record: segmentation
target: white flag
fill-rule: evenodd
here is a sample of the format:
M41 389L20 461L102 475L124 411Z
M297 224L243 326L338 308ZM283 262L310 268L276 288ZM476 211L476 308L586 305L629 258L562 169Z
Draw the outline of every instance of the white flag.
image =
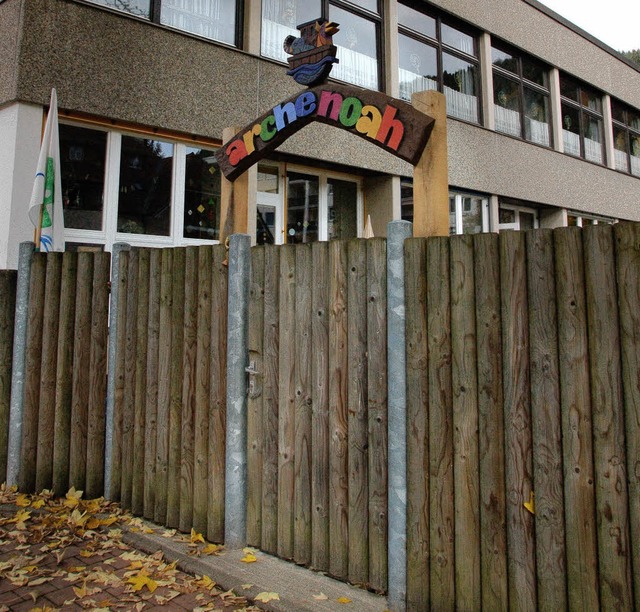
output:
M60 251L65 251L63 211L61 183L58 119L56 90L52 88L50 106L45 126L28 214L31 221L39 232L39 237L37 247L41 252Z

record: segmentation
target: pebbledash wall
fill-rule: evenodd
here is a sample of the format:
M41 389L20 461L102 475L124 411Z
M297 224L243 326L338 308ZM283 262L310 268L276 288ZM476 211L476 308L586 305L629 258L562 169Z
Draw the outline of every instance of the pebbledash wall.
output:
M186 146L214 150L221 144L223 128L245 125L284 99L303 91L286 73L286 64L263 56L264 10L279 4L274 0L236 2L237 35L226 33L222 42L185 32L180 20L161 25L160 6L185 9L182 2L155 1L156 13L145 19L130 12L146 2L131 2L129 12L110 9L111 0L0 0L0 192L0 268L16 268L19 242L34 238L26 213L43 121L52 87L57 88L61 124L92 128L106 133L105 174L101 216L95 227L67 229L67 245L96 245L109 251L117 240L148 247L210 243L217 230L196 237L185 230L184 196L177 192L183 181ZM384 0L352 4L343 0L316 1L317 5L378 27L377 63L380 89L393 97L401 95L399 32L416 40L425 34L417 24L410 33L402 23L407 7L467 32L474 40L478 77L475 94L479 100L477 123L450 116L448 123L449 173L454 232L590 223L594 221L640 220L640 176L616 169L611 109L613 100L631 111L640 109L640 71L615 52L533 0L436 0L432 2ZM358 208L353 223L338 236L363 235L366 218L371 217L375 235L384 235L387 221L411 216L411 166L361 139L323 125L311 124L287 140L268 162L274 170L275 192L255 187L254 204L275 205L275 241L299 241L286 210L291 176L317 178L318 219L317 239L331 239L336 223L328 213L336 180L355 187L352 206ZM118 222L120 139L128 135L174 144L170 228L156 236L152 230L128 230ZM508 136L496 123L493 77L502 70L492 65L492 43L513 52L516 57L543 62L550 129L548 147L533 143L526 135ZM603 161L599 164L564 152L560 81L564 74L596 92L602 106L601 116ZM333 40L339 47L360 44L348 22ZM481 208L482 221L467 227L460 221L469 208ZM428 42L441 54L451 51L439 37Z

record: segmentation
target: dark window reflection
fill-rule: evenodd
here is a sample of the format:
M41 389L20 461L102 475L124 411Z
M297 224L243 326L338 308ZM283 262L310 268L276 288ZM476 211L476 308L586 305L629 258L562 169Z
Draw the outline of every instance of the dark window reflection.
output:
M334 179L328 179L327 183L328 213L328 240L341 239L348 239L357 237L357 184L353 182Z
M173 145L165 142L129 136L122 136L119 188L117 229L119 232L168 236L171 228L171 193L173 154Z
M183 234L185 238L210 239L219 239L220 211L220 192L221 186L220 173L212 150L188 147L186 153L184 219L184 227Z
M306 243L318 241L318 203L319 181L317 176L291 172L287 176L287 243Z
M59 130L61 165L61 179L65 226L69 228L95 230L102 230L104 184L107 134L104 132L66 125L60 125Z

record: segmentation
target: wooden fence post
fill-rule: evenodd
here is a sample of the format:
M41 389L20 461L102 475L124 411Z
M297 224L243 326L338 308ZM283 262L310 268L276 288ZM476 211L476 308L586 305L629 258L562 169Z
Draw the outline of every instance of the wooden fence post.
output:
M22 242L19 248L19 257L14 330L13 363L11 389L6 481L8 486L16 485L20 469L22 440L25 372L26 342L30 278L34 247L33 242Z

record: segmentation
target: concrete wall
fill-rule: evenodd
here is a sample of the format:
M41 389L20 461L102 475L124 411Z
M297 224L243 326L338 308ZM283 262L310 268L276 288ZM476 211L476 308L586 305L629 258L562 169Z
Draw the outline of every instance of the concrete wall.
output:
M22 5L22 0L5 0L0 7L0 101L0 108L4 102L16 99L16 88L18 76L18 62L20 38L21 34L20 29Z
M28 209L39 151L43 117L41 108L30 105L13 104L0 109L0 220L0 269L17 268L19 242L33 240L34 228L28 218Z

